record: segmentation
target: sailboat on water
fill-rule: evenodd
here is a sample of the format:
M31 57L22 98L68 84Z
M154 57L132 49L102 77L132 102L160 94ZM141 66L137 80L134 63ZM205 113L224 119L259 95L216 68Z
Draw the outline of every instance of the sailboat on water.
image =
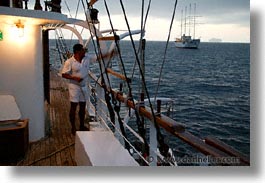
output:
M196 9L196 4L194 4L194 15L193 17L189 16L188 19L189 31L189 35L186 35L186 31L187 19L186 15L187 11L187 7L185 7L184 27L184 33L182 33L183 31L183 9L181 12L181 38L176 38L176 40L174 42L176 47L179 48L196 49L198 48L200 43L200 39L194 39L195 37L195 21L196 15L195 17ZM193 18L193 28L194 34L192 39L192 36L190 34L191 22ZM191 14L191 5L190 3L190 8L189 13Z

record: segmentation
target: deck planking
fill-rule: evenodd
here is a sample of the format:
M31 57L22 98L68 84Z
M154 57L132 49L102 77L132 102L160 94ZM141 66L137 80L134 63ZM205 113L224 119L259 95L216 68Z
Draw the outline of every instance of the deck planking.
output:
M30 142L28 150L24 158L15 164L11 164L9 165L26 166L76 166L74 155L75 149L74 151L75 136L71 134L71 126L68 117L70 106L68 94L68 89L66 81L57 75L56 71L51 70L50 75L50 104L47 104L47 113L49 118L50 124L50 134L44 138L38 141L34 142ZM77 124L79 122L77 116L76 120Z

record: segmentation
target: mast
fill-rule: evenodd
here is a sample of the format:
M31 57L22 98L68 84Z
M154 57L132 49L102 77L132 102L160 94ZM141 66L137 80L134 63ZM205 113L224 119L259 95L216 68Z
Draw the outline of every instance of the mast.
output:
M189 35L190 37L191 27L191 4L190 2L189 9Z
M180 37L182 37L183 27L183 8L181 11L181 33Z
M144 0L142 0L142 4L141 19L141 28L140 45L140 66L142 70L143 74L144 77L145 75L145 51L146 39L145 41L143 31L144 27ZM145 96L145 89L143 81L142 83L141 92L139 93L143 93Z
M193 38L195 39L195 26L196 12L196 3L194 3L194 21L193 26L194 24L194 30L193 28L194 32Z
M185 24L184 22L185 25L184 30L184 34L186 34L186 19L187 9L187 5L185 8L185 18L184 16L185 20Z

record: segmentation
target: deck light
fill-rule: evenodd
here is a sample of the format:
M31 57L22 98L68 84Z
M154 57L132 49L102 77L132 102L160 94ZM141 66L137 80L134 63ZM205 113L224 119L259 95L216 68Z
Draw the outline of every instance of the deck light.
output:
M16 22L16 26L18 31L18 35L19 37L23 37L24 35L24 26L21 22L21 20L19 20L17 24Z

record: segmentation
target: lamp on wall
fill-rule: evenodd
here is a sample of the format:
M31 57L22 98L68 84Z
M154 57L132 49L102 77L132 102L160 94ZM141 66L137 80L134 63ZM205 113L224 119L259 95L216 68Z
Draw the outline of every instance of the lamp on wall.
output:
M19 37L23 37L24 35L24 23L23 25L20 19L17 24L16 22L16 26L18 31L18 35Z

